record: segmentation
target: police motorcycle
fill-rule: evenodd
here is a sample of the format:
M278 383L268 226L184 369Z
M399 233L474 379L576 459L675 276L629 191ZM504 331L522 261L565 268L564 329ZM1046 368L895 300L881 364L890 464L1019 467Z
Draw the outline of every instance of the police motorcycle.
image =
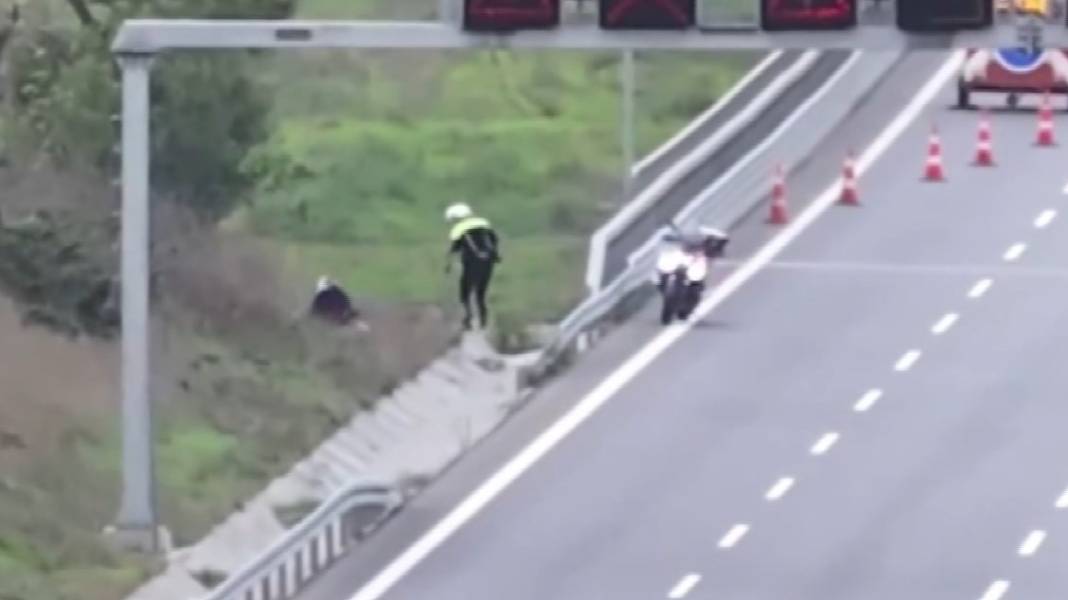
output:
M695 232L685 233L672 223L668 232L662 236L662 245L656 263L656 286L662 298L661 323L667 325L676 320L687 320L700 302L705 287L710 261L723 255L730 238L725 232L714 228L702 227Z

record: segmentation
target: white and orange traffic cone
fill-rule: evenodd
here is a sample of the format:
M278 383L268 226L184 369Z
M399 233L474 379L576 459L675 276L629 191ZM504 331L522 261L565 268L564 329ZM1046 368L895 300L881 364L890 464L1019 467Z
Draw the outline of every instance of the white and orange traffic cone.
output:
M976 152L975 165L980 166L994 166L991 126L985 113L981 118L979 125L977 147Z
M789 222L789 216L786 201L785 179L783 169L781 165L777 165L775 173L772 191L770 212L769 216L768 223L775 225L782 225Z
M1048 93L1044 93L1042 98L1042 102L1038 112L1039 118L1037 137L1036 144L1039 146L1051 146L1055 145L1055 140L1053 116L1053 112L1051 107Z
M844 162L843 175L842 190L839 203L843 205L852 206L860 206L853 154L851 151Z
M936 126L932 127L932 131L929 140L928 152L925 169L925 178L927 181L938 182L946 180L942 160L941 143Z

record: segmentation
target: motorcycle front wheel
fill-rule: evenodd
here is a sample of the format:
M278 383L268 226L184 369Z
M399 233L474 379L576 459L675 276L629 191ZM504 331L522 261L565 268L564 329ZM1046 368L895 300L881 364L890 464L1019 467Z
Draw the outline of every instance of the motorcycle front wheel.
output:
M663 325L667 325L671 323L674 318L676 313L675 302L672 301L671 296L665 295L663 300L660 320Z

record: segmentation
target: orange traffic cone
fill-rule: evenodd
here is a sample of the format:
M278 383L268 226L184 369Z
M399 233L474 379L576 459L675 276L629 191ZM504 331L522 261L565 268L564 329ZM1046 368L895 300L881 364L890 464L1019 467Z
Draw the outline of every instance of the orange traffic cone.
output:
M856 178L854 161L852 152L850 152L845 161L843 172L843 179L842 192L840 198L840 204L851 206L859 206L859 197Z
M1050 105L1049 97L1048 93L1043 95L1042 102L1039 111L1039 119L1037 141L1037 146L1055 146L1054 126L1052 109Z
M936 128L933 128L929 139L929 147L925 170L925 180L936 182L944 181L945 177L942 160L940 139Z
M989 121L985 114L984 114L980 121L978 135L978 139L975 162L977 166L994 166L991 129Z
M768 223L776 225L782 225L789 222L789 218L786 201L785 181L782 166L780 165L776 167L772 193L772 199Z

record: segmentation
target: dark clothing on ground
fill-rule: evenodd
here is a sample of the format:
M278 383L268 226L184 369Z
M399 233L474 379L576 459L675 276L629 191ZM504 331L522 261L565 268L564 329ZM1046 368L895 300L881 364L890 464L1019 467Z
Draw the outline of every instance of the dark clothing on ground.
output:
M310 310L311 314L327 322L340 326L345 326L357 319L359 315L355 310L348 295L338 285L329 285L315 294Z

